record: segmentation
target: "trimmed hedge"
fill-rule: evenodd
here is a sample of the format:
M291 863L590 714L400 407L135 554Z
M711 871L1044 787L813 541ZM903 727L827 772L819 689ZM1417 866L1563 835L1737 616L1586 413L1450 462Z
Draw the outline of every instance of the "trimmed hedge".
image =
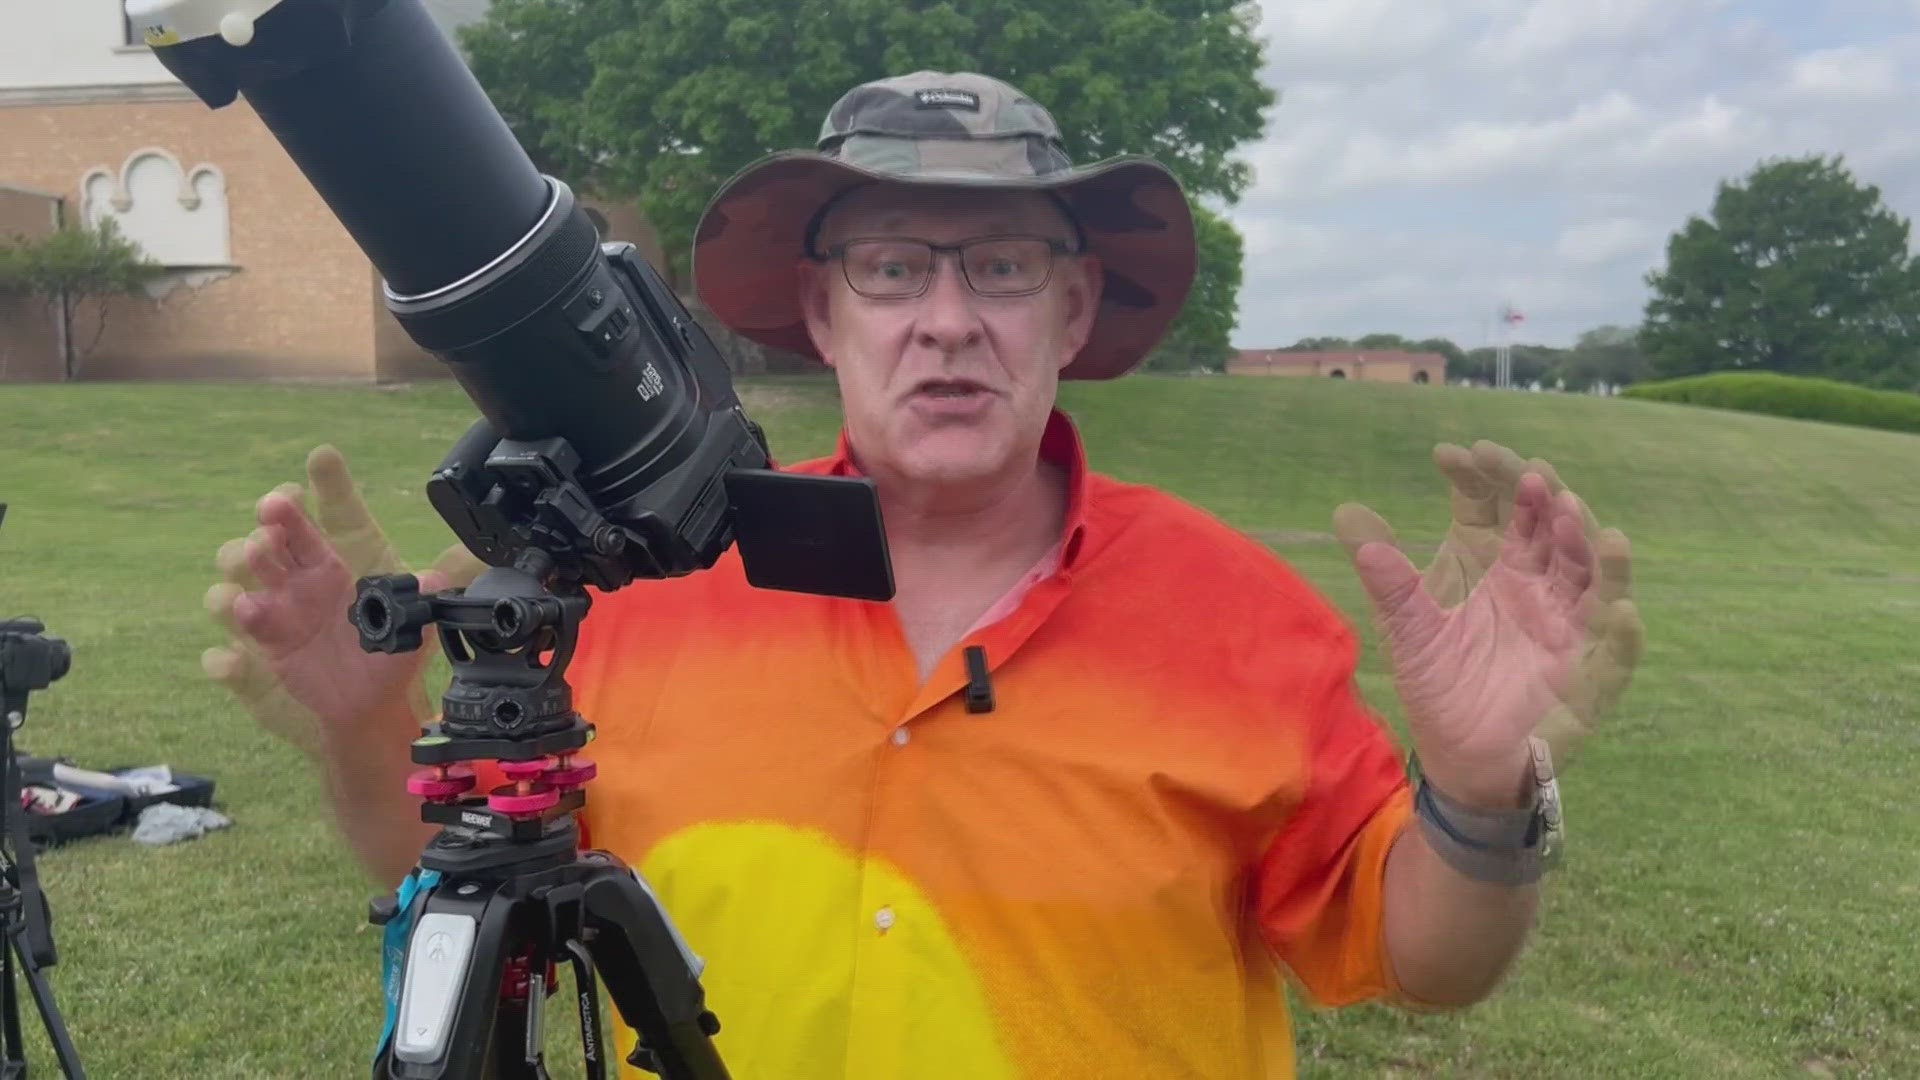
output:
M1621 396L1920 434L1920 394L1879 390L1827 379L1791 376L1772 372L1725 372L1631 385L1621 391Z

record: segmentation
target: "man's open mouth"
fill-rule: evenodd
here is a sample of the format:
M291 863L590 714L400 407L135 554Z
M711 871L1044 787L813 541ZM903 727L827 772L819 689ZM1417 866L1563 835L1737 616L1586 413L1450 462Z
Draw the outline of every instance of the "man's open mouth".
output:
M982 384L968 380L928 380L918 384L914 393L943 398L955 398L964 397L979 393L987 393L988 389Z

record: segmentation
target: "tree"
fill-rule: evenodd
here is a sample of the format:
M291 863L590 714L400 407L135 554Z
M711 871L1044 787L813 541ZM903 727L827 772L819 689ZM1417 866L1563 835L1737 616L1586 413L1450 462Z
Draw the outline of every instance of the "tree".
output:
M924 68L984 71L1018 86L1052 110L1077 161L1122 152L1148 153L1166 163L1184 183L1202 222L1202 251L1225 252L1231 227L1197 205L1204 196L1232 204L1251 180L1249 167L1231 156L1242 143L1260 136L1274 93L1259 81L1263 47L1254 35L1258 7L1246 0L623 0L496 0L486 19L461 31L470 65L498 108L539 163L576 186L640 202L667 255L669 281L685 283L697 217L725 179L772 150L812 146L832 102L858 83ZM1223 305L1230 330L1238 272L1223 276L1220 260L1203 258L1208 278L1188 306ZM1197 311L1182 315L1181 340L1211 342L1221 312Z
M596 144L587 134L586 95L599 70L592 55L605 47L601 43L624 28L639 25L648 10L662 5L640 0L494 0L485 19L457 31L469 65L503 118L542 172L561 177L577 189L603 189L608 178L602 166L615 161L615 148Z
M1761 369L1908 388L1920 379L1920 264L1908 253L1909 223L1882 205L1878 187L1857 183L1839 156L1764 160L1741 182L1720 182L1709 218L1693 216L1668 240L1666 268L1647 275L1651 290L1639 341L1656 375L1671 377L1729 368Z
M1348 338L1333 336L1314 336L1300 339L1290 346L1285 346L1278 350L1284 352L1314 352L1348 350L1356 347L1354 341Z
M97 226L67 225L34 242L17 236L11 246L0 249L0 296L31 296L43 300L61 321L63 339L69 343L65 377L75 378L104 333L112 298L139 294L150 281L166 273L166 267L146 256L137 244L121 235L115 218L105 216ZM73 326L80 307L89 303L95 306L95 325L90 341L83 347L74 348Z
M1196 204L1194 211L1198 266L1191 294L1170 330L1144 363L1145 370L1220 370L1235 351L1230 337L1237 323L1237 298L1242 280L1243 252L1242 238L1229 221Z
M1586 391L1599 382L1621 387L1643 380L1651 374L1650 364L1638 344L1639 330L1633 327L1609 325L1593 328L1581 334L1573 347L1553 368L1552 377L1565 382L1567 390Z

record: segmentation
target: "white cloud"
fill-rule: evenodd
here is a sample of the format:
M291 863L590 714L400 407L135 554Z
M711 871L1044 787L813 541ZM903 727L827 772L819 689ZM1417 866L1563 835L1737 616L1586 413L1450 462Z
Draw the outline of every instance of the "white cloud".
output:
M1539 120L1489 120L1477 118L1462 120L1427 143L1409 146L1403 160L1408 169L1390 170L1390 174L1416 180L1449 180L1463 177L1505 173L1551 167L1581 152L1584 147L1622 140L1644 124L1645 116L1628 92L1609 90L1597 99L1578 103L1570 114Z
M1644 130L1609 147L1598 148L1597 158L1614 164L1652 168L1669 168L1682 164L1725 164L1764 151L1772 129L1767 122L1726 101L1712 91Z
M1870 102L1888 99L1901 93L1899 67L1894 56L1863 46L1848 46L1821 50L1796 57L1790 66L1788 86L1791 93L1805 100L1823 100L1841 102Z
M1498 305L1510 300L1529 312L1528 338L1565 343L1593 324L1635 321L1645 297L1644 275L1660 258L1670 232L1708 206L1717 182L1744 174L1764 157L1838 152L1900 212L1920 218L1920 140L1911 139L1910 102L1920 90L1920 0L1830 0L1826 5L1737 5L1720 0L1262 0L1269 80L1282 94L1263 141L1243 152L1254 170L1254 185L1230 215L1248 237L1238 344L1270 346L1310 335L1397 331L1418 336L1444 333L1469 346L1485 343Z
M1458 24L1477 9L1511 7L1500 0L1460 0L1448 3L1421 3L1416 0L1262 0L1260 33L1270 44L1268 54L1275 71L1287 80L1363 82L1394 69L1401 62L1420 59L1456 41Z
M1561 231L1553 249L1553 255L1572 268L1604 266L1625 258L1648 255L1659 243L1659 233L1645 221L1624 217L1606 217L1577 223Z
M1600 46L1638 45L1696 13L1725 6L1718 2L1686 4L1672 0L1545 0L1525 6L1518 19L1492 35L1502 51L1584 50Z

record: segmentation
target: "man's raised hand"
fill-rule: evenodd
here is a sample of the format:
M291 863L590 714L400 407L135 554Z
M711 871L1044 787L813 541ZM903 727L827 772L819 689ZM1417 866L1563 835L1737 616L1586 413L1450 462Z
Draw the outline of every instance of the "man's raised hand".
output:
M1591 733L1614 708L1629 685L1644 648L1644 630L1631 594L1631 545L1618 528L1602 528L1584 501L1580 502L1582 519L1596 562L1597 586L1581 660L1559 702L1536 731L1551 747L1557 767L1570 762ZM1469 448L1444 442L1434 448L1432 460L1450 486L1452 515L1445 537L1420 577L1427 593L1443 608L1459 606L1497 560L1513 514L1521 477L1529 471L1543 476L1553 497L1567 489L1550 463L1538 457L1528 460L1502 445L1482 439ZM1333 514L1334 531L1352 558L1366 542L1395 543L1393 531L1377 513L1355 502L1339 506Z
M347 616L358 577L407 571L362 498L340 452L324 445L307 456L308 487L283 483L256 504L257 529L221 546L216 559L221 578L205 595L206 608L230 636L226 644L203 652L202 671L235 695L263 728L316 755L331 736L353 739L355 722L403 699L410 714L424 720L431 709L420 677L437 641L429 634L419 651L392 655L365 653ZM468 585L486 566L457 543L419 576L423 593Z

